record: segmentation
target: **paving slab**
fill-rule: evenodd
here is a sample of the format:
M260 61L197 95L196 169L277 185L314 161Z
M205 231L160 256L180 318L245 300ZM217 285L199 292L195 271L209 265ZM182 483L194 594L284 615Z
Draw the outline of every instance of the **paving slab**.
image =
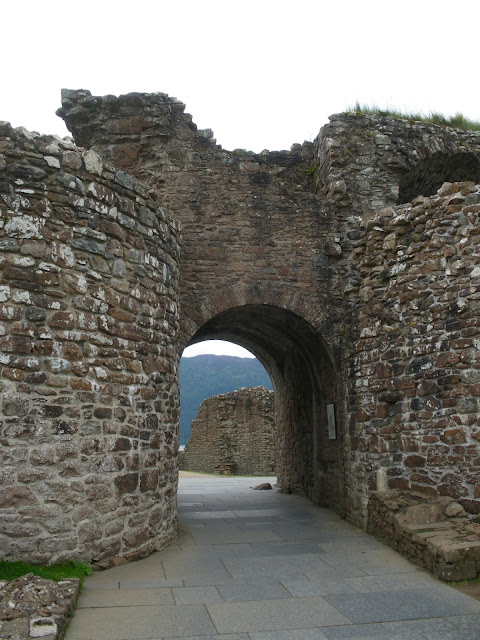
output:
M287 540L316 540L323 537L327 539L332 538L336 538L344 536L349 538L362 535L362 532L356 532L354 528L349 529L342 527L331 527L319 528L314 523L309 525L290 523L276 523L271 530L281 538Z
M218 635L200 636L188 637L188 640L250 640L249 634L228 634L226 635ZM163 640L184 640L184 638L179 639L181 638L177 636L175 637L164 638ZM150 639L153 640L159 640L157 639Z
M179 587L183 586L183 580L168 580L146 581L122 581L118 584L120 589L155 589L169 587Z
M97 572L88 579L84 584L112 582L123 580L137 581L158 580L166 579L161 560L158 554L153 554L147 558L109 569L108 571Z
M216 631L206 610L203 605L166 605L162 606L133 606L109 608L96 608L82 609L77 611L71 623L66 637L70 640L139 640L145 638L162 638L175 635L181 637L215 634Z
M386 544L365 533L358 533L354 536L350 537L341 537L339 540L335 535L331 535L328 540L323 540L317 544L324 552L335 553L347 553L351 554L363 551L378 550L391 550Z
M259 507L255 509L249 509L237 510L234 512L237 517L242 518L270 518L275 517L282 520L287 518L289 514L287 515L283 509L267 509Z
M343 635L325 635L330 640L409 640L426 640L426 637L422 634L412 632L408 632L397 634L392 634L384 629L378 629L374 630L370 628L364 628L369 626L367 625L354 625Z
M246 530L226 524L223 528L219 527L215 529L206 527L200 530L192 530L191 534L196 544L200 545L213 544L220 544L224 542L228 544L234 544L261 541L279 541L283 539L280 536L271 530Z
M347 626L341 626L322 629L326 637L330 640L416 640L426 640L424 632L439 633L454 629L443 619L427 619L423 620L399 622L392 623L354 624Z
M346 549L342 551L334 550L329 550L322 544L322 549L327 552L322 556L322 560L330 566L338 570L352 570L356 568L369 575L382 575L394 573L411 573L413 565L406 559L393 550L388 548L375 550L361 551L353 549L350 551Z
M457 628L461 630L480 629L480 612L479 614L465 615L447 616L446 620Z
M114 590L120 588L120 581L113 582L107 581L109 582L95 581L89 581L83 584L83 591L96 590Z
M77 611L66 636L66 640L382 640L480 640L480 602L450 588L416 567L379 541L345 522L335 513L312 505L303 498L274 491L260 492L249 488L264 481L275 482L270 478L231 478L189 478L180 480L179 499L181 534L168 548L139 561L94 574L87 578Z
M366 592L371 592L394 591L401 589L424 588L432 589L438 587L440 583L437 579L422 571L415 571L417 572L371 576L355 577L345 577L343 581L355 591Z
M209 586L232 585L244 584L248 581L243 577L233 577L229 575L225 577L220 577L210 574L201 574L195 573L189 578L183 580L183 586Z
M282 599L291 598L292 594L284 588L280 582L271 582L260 584L255 584L249 583L241 584L219 585L217 588L224 601L229 602L239 602L246 601Z
M196 558L188 555L185 561L176 558L171 561L166 558L163 562L165 573L167 579L187 579L194 575L200 577L201 575L206 576L215 576L219 578L230 577L231 574L229 573L220 559L210 558Z
M250 635L251 640L327 640L327 636L319 629L301 629L299 630L277 631L260 632L252 633Z
M244 558L255 557L282 556L280 555L290 556L312 554L321 554L325 553L313 542L295 541L280 541L278 542L272 541L267 543L265 542L253 543L240 547L235 550L235 556Z
M295 598L288 600L263 600L252 602L220 603L205 605L219 633L280 630L347 624L351 621L336 608L320 597L311 597L307 598Z
M185 511L183 515L183 520L194 519L223 519L232 518L236 519L239 517L232 511L216 511L206 510L204 511Z
M193 604L202 604L222 601L222 598L219 592L215 586L201 586L199 587L189 587L175 588L172 590L176 605Z
M319 580L311 580L306 578L302 579L292 579L287 577L282 580L282 584L294 597L304 597L331 594L354 593L358 590L355 587L348 583L348 579L344 579L336 577L325 577Z
M325 595L324 599L353 622L360 623L418 619L423 618L439 618L453 614L453 611L466 614L480 612L480 603L451 589L447 586L431 589L410 589L369 593Z
M305 554L301 556L293 554L291 556L285 555L276 555L241 558L232 558L224 560L225 566L232 575L249 576L266 573L273 575L285 575L289 573L299 573L310 571L322 571L324 568L328 570L332 569L318 556L313 554Z
M153 605L176 604L171 590L166 588L160 589L151 588L153 589L133 589L111 590L102 590L98 591L90 590L83 591L78 600L77 609L107 607L120 607Z
M456 627L447 621L445 618L423 618L425 619L400 621L383 623L380 625L388 630L392 635L411 634L439 633L445 631L450 631Z
M479 636L479 630L461 631L444 631L437 634L432 634L426 631L425 636L426 640L478 640Z

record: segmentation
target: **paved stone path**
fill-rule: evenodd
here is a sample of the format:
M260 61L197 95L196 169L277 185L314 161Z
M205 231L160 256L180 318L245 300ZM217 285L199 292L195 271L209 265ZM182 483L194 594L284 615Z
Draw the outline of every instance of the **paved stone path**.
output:
M316 507L296 496L279 494L275 491L254 491L250 488L267 478L185 478L180 480L181 536L171 547L146 559L97 574L87 579L76 613L67 635L67 640L244 640L480 640L480 602L454 590L420 570L380 542L342 520L333 512Z

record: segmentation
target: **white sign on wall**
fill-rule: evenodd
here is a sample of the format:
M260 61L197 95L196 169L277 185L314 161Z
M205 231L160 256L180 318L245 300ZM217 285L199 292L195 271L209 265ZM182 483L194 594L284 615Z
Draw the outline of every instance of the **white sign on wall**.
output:
M337 438L335 418L335 404L327 404L327 411L328 429L329 439L333 440Z

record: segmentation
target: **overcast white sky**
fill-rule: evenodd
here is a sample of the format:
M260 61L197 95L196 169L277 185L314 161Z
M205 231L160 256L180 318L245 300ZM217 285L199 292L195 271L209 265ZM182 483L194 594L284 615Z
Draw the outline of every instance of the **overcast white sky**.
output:
M64 0L3 0L1 10L0 56L2 61L0 119L43 133L68 134L61 120L54 115L60 104L60 88L88 89L95 95L162 91L183 100L199 128L212 128L218 143L227 149L288 149L293 143L313 139L330 115L344 110L357 102L423 112L438 111L450 116L459 111L469 118L480 120L479 50L480 2L476 0L403 0L399 2L368 0L325 2L321 0L86 0L71 2Z

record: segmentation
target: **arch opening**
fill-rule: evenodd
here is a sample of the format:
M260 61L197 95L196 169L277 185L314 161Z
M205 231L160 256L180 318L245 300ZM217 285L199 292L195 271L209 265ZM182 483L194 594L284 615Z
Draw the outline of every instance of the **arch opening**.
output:
M251 475L272 477L276 475L276 449L273 389L271 381L265 369L252 353L236 344L222 340L207 340L187 347L180 361L180 442L179 471L210 473L225 475Z
M180 428L179 441L181 450L189 441L191 434L191 426L196 417L202 402L212 397L230 393L242 388L264 387L271 391L273 387L268 374L262 365L251 352L236 344L222 340L209 340L196 343L186 348L180 360L179 378L180 384ZM206 471L206 469L199 468L191 470Z
M275 417L277 433L277 469L278 483L282 491L303 494L318 504L331 507L343 515L345 510L344 479L341 443L344 431L344 418L340 392L340 380L331 356L321 336L310 323L291 311L271 305L261 304L248 304L225 310L205 322L190 339L189 345L211 339L221 339L236 343L253 353L264 366L272 381L275 395ZM335 408L336 437L332 437L332 425L329 433L328 412Z

